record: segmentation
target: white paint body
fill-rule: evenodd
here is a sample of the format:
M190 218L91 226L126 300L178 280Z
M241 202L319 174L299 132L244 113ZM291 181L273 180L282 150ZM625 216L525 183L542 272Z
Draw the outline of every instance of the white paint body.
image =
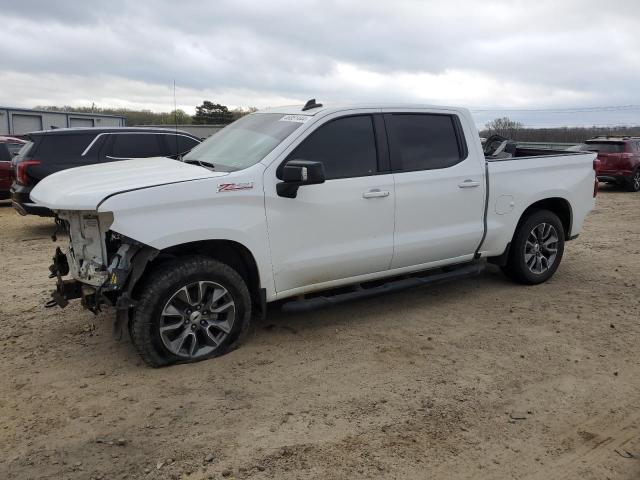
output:
M166 159L132 160L67 170L51 175L39 183L30 195L36 202L53 210L78 210L112 214L111 230L160 250L191 242L205 240L228 240L240 243L253 254L268 301L344 285L470 261L477 251L483 257L502 255L513 236L517 224L526 207L546 198L566 198L572 209L571 237L580 233L585 216L594 207L593 188L595 175L592 165L595 153L573 154L486 162L472 117L466 109L439 107L375 106L315 108L304 123L257 164L243 170L225 173ZM296 198L282 198L276 192L276 168L304 138L328 121L351 113L448 113L458 115L468 144L468 157L450 168L329 180L322 184L301 186ZM252 187L235 191L217 191L223 183L247 184ZM300 107L273 109L268 113L301 114ZM366 199L362 194L378 189L386 195ZM460 188L465 180L474 184L473 188ZM486 235L483 241L487 195Z

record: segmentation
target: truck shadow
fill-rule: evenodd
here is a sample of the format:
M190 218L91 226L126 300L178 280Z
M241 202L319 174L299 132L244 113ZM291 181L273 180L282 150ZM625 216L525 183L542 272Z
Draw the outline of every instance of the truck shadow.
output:
M251 346L258 348L277 344L295 342L301 348L318 339L330 338L335 335L336 330L345 331L368 325L373 329L384 327L401 329L406 317L441 315L442 311L486 294L487 289L522 288L505 279L497 268L491 266L478 276L437 285L426 285L364 298L354 299L341 303L302 311L290 312L281 310L283 303L269 305L266 318L262 320L254 320L245 337L237 347L237 354L244 356L240 351L247 349L246 354L251 355ZM78 339L79 344L86 343L95 331L102 338L90 340L95 348L101 348L109 358L101 360L107 364L121 365L125 368L143 368L144 364L137 354L126 329L119 340L112 338L111 333L112 323L115 318L115 309L106 308L96 318L83 310L80 318L73 314L74 325L67 324L64 329ZM86 354L88 363L93 363L95 351L87 349L73 352L78 360ZM93 325L87 334L87 325ZM295 337L300 337L297 343ZM426 321L425 328L429 325Z
M618 184L614 184L600 183L599 186L599 193L614 194L620 194L618 193L627 194L632 194L635 192L628 192L624 186Z

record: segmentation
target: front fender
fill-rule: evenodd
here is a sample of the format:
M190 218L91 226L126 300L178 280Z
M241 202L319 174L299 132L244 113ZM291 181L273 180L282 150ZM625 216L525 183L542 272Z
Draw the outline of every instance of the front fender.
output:
M257 264L261 283L267 290L267 295L275 293L270 262L263 190L261 185L251 181L262 176L230 175L221 180L209 179L162 186L122 193L109 198L100 205L100 212L112 212L114 219L110 229L159 250L163 250L174 246L206 240L229 240L245 246L253 255ZM253 185L243 190L219 192L220 182Z

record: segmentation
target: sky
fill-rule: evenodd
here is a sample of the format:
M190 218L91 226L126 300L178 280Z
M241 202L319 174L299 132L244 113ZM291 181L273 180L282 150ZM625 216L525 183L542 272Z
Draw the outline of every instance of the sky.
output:
M33 107L37 105L122 107L160 111L172 111L174 80L178 107L190 113L205 99L235 107L263 107L302 103L312 97L323 103L391 102L463 106L472 109L478 124L503 115L533 126L640 124L640 5L637 0L415 1L406 0L382 1L269 1L59 0L0 0L0 106Z

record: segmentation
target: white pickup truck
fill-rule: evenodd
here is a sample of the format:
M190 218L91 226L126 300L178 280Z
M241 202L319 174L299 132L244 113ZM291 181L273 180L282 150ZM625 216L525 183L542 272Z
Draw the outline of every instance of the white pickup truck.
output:
M508 277L523 284L536 284L550 279L560 264L565 242L577 236L598 192L594 166L596 153L517 149L514 143L489 138L483 150L471 115L465 108L377 105L323 107L312 100L304 106L276 108L245 116L194 148L181 162L162 158L131 160L76 168L51 175L37 185L30 197L54 211L70 237L68 251L57 249L51 271L58 281L51 305L65 306L71 298L81 298L84 306L95 312L103 305L116 306L116 330L127 324L134 344L143 359L152 366L200 360L222 354L235 343L253 316L265 315L267 303L288 299L291 307L328 302L408 286L442 281L478 273L488 261L499 264Z

